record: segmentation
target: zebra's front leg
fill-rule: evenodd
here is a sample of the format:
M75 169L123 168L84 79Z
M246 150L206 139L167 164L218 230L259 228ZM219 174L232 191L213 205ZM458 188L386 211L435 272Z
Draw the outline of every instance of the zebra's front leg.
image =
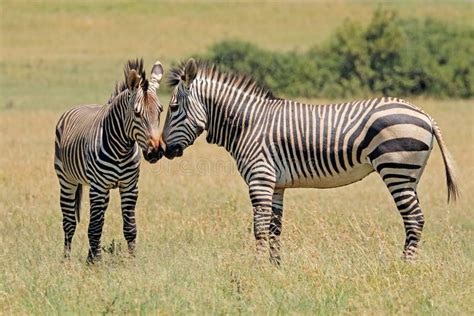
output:
M280 254L281 250L281 246L280 237L282 229L283 202L284 194L284 189L275 189L272 200L272 213L270 225L270 237L269 241L270 255L270 259L272 263L276 265L280 265L281 261L281 256Z
M122 210L123 224L123 233L128 245L128 250L130 255L134 256L135 252L135 243L137 234L137 230L135 216L135 209L138 196L138 181L134 180L133 182L126 184L120 186L121 206Z
M256 246L257 256L261 258L268 253L268 244L270 232L270 225L272 217L272 204L273 188L260 185L253 186L250 186L250 196L253 208L254 224L254 233L256 241Z
M91 208L90 215L90 220L88 232L89 242L89 251L87 259L87 262L93 263L101 259L101 238L104 221L105 211L108 205L109 199L109 188L102 188L92 185L91 184L90 193L90 204Z

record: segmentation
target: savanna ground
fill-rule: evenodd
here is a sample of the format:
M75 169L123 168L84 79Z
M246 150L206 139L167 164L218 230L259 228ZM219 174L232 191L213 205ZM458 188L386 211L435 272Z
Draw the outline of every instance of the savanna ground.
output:
M457 204L447 205L444 170L438 147L434 149L419 188L426 219L420 258L415 264L407 264L400 260L404 236L402 221L380 179L375 174L352 186L328 190L292 190L286 193L283 240L283 265L280 269L255 264L251 209L245 186L227 153L201 139L178 160L160 162L156 165L143 164L137 215L139 233L137 258L131 260L125 255L118 192L113 192L102 241L106 251L102 264L86 266L88 201L84 199L82 218L74 240L72 261L65 263L61 260L63 239L57 180L52 167L54 126L61 112L74 104L106 101L116 80L121 80L123 62L130 57L143 56L149 68L158 57L168 69L172 62L203 50L216 41L228 38L240 38L273 49L304 49L323 40L347 17L364 22L376 7L367 2L322 2L315 4L172 4L101 2L34 2L1 1L0 187L0 314L111 313L251 313L468 314L474 314L473 228L474 180L474 113L472 100L410 100L435 117L458 166L464 196ZM472 23L473 4L432 2L429 6L416 2L386 3L403 14L420 17L433 16L454 23ZM161 102L166 104L169 96L161 95Z

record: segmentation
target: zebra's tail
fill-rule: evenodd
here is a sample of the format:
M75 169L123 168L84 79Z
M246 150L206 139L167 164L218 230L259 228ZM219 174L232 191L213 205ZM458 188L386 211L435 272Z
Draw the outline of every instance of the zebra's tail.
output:
M80 212L82 196L83 187L82 184L78 184L75 194L75 214L78 224L80 221Z
M457 182L455 171L455 163L442 138L441 132L435 121L432 119L434 134L441 151L445 167L446 175L446 179L448 191L448 204L451 200L456 201L460 196L460 191Z

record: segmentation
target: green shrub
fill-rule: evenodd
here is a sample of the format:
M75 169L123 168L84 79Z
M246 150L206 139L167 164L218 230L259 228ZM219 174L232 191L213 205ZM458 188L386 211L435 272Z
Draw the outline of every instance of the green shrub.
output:
M432 19L420 20L399 18L394 11L384 11L378 10L374 15L369 24L365 26L351 22L345 22L325 44L311 48L306 53L288 52L273 52L262 49L253 44L234 40L221 42L212 46L207 54L202 57L220 65L225 69L248 73L278 94L290 96L319 97L337 97L380 95L395 95L399 96L422 95L441 97L457 97L468 98L474 95L474 31L471 27L452 26Z

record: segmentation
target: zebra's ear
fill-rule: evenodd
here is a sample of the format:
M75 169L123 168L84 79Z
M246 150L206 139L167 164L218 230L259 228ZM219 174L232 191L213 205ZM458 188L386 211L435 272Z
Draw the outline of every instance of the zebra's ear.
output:
M158 89L164 73L164 70L162 64L158 61L156 61L151 71L150 84L150 85L155 91Z
M130 70L127 76L127 88L131 91L135 91L138 87L140 83L141 78L140 76L135 69L131 69L133 70Z
M185 75L185 83L188 88L192 82L195 78L197 74L197 66L196 61L192 58L190 58L187 62L185 66L184 77Z

